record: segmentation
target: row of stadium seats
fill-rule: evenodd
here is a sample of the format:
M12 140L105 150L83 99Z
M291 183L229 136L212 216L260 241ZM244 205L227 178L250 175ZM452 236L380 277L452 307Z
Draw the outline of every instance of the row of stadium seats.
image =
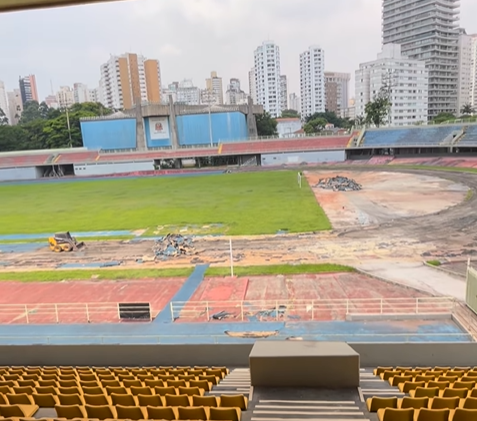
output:
M472 144L477 145L477 125L473 125L465 128L465 136L458 142L457 146L460 145L467 145Z
M459 408L451 410L449 409L428 409L424 408L422 409L404 408L400 409L390 408L382 408L377 411L378 419L380 421L476 421L477 410L473 409L469 409Z

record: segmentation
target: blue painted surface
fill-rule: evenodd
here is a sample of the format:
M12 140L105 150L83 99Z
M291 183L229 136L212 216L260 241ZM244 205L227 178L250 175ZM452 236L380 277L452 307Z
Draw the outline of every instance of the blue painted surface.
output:
M101 149L105 150L112 149L131 149L136 148L136 119L128 118L130 119L96 120L80 122L84 147L88 149L95 150Z
M233 112L231 113L212 113L210 117L212 125L212 138L214 144L229 142L246 139L248 135L246 116L239 112ZM179 142L182 145L206 145L210 144L210 135L209 114L198 114L196 115L186 115L177 117L177 123Z
M45 247L45 243L22 243L20 244L0 244L0 253L23 253L32 252L40 249L41 248Z
M116 261L113 261L109 262L103 262L81 263L68 263L57 266L57 268L64 269L71 269L92 268L100 268L109 267L120 266L122 262Z
M465 137L460 140L457 145L473 144L473 145L477 144L477 125L470 125L472 126L468 126L466 130Z
M409 320L402 322L397 321L389 322L265 322L235 323L218 322L202 323L141 323L61 325L0 325L0 344L92 344L96 343L139 344L161 343L174 344L223 343L253 343L255 339L231 337L225 334L226 331L239 332L249 332L278 331L277 336L271 337L267 340L281 340L291 337L300 337L306 339L329 341L364 342L472 342L471 338L450 320L426 321Z
M154 323L172 323L172 315L170 305L170 301L177 302L185 302L189 300L193 295L196 290L203 280L206 271L209 266L208 264L204 265L200 265L196 266L193 272L190 276L184 283L180 289L163 309L157 316L154 321ZM183 309L179 305L175 310L179 312Z
M158 147L171 146L170 131L170 123L169 126L169 135L167 139L151 139L151 130L150 128L151 118L148 117L144 119L144 126L145 130L146 142L148 147Z
M83 238L88 237L100 237L123 236L128 236L133 235L133 232L128 230L120 230L116 231L103 231L81 232L70 232L75 237ZM38 239L42 239L54 236L54 233L44 233L40 234L20 234L0 235L0 240L3 241L21 241Z
M389 129L371 130L366 132L363 145L365 146L382 145L391 146L395 145L416 144L422 144L437 145L454 132L462 129L462 126L444 126L440 127L418 128Z

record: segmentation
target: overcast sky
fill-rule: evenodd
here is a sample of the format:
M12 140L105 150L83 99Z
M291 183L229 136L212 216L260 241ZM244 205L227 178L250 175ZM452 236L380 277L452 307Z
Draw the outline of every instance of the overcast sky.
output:
M244 90L248 92L248 72L253 64L253 51L263 40L272 39L280 46L282 73L289 77L289 92L299 93L299 54L315 43L325 49L325 70L354 73L360 62L373 60L381 47L381 0L128 0L100 4L0 14L0 80L5 82L7 90L17 89L19 75L36 74L40 99L51 93L50 80L55 91L62 85L71 85L76 82L86 83L91 89L98 86L100 65L112 54L135 52L160 60L163 85L190 77L196 86L205 87L205 78L215 69L224 80L224 91L230 77L240 77ZM470 33L477 32L477 0L461 0L461 25Z

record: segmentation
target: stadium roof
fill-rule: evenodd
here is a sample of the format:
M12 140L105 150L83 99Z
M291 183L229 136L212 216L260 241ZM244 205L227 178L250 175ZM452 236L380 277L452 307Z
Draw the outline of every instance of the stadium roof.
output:
M19 10L52 7L67 6L90 3L96 3L110 1L117 1L115 0L0 0L0 12L12 11Z

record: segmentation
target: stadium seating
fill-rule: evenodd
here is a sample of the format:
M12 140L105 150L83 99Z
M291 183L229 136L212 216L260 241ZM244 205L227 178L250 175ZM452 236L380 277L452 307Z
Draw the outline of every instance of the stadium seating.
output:
M98 155L98 151L83 151L85 152L66 153L58 154L55 158L53 162L56 164L69 164L82 163L93 162L97 159Z
M361 147L378 146L385 146L422 145L438 145L454 132L462 130L462 126L440 126L436 127L428 127L395 129L386 129L370 130L366 131Z
M475 145L477 148L477 125L470 125L465 128L465 134L457 144L458 147L460 145L465 146L470 146Z
M45 154L35 154L29 155L30 154L20 155L0 154L0 167L3 168L21 167L36 166L45 165L51 156L50 152Z
M383 397L372 397L367 399L366 405L369 412L377 412L379 421L394 421L398 420L421 421L464 421L477 420L477 367L419 367L415 368L409 367L379 367L374 370L374 375L387 382L392 386L398 387L401 393L409 394L409 396L399 397L395 396Z
M229 374L227 367L114 367L104 368L82 367L16 367L0 367L0 418L30 418L41 408L55 408L57 417L67 419L84 418L104 420L109 419L126 419L130 420L149 419L180 420L218 420L240 421L242 412L247 410L249 400L243 395L206 396L205 394Z

